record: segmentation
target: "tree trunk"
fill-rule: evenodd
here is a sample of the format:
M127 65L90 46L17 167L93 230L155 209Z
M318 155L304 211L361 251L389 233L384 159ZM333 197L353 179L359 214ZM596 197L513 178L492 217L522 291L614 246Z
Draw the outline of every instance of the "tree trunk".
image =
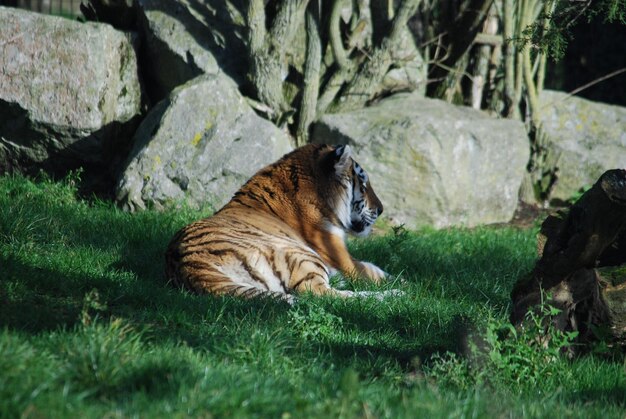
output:
M266 104L275 114L269 116L275 120L290 108L286 102L283 92L283 82L287 74L286 50L303 19L304 13L309 0L294 0L281 3L270 29L266 28L266 20L265 5L263 0L249 0L246 12L246 21L248 28L248 42L250 58L250 78L257 94L259 100Z
M578 330L580 342L585 343L595 339L594 330L605 330L620 345L626 345L626 170L616 169L605 172L591 189L584 194L567 212L556 216L550 216L543 222L538 240L538 251L540 258L532 272L516 284L512 293L513 310L510 320L515 324L522 324L527 312L547 298L547 302L562 311L552 320L560 330Z
M475 64L471 83L470 98L472 108L479 110L483 108L484 96L488 80L488 74L490 62L492 55L492 49L496 49L497 45L492 45L486 42L478 44L475 59ZM498 30L498 18L493 4L492 8L484 23L481 35L491 35L499 42L501 38L497 36Z
M296 142L298 146L305 145L308 141L308 132L309 126L316 117L316 111L319 88L320 68L322 56L321 49L321 42L319 28L319 10L316 4L312 4L306 14L307 48L307 53L304 74L304 84L296 135Z
M510 118L515 118L519 117L518 103L516 101L516 81L515 64L516 50L514 42L512 40L516 26L516 22L514 16L514 0L503 0L503 33L505 42L504 63L504 71L505 75L504 88L504 103L503 116Z

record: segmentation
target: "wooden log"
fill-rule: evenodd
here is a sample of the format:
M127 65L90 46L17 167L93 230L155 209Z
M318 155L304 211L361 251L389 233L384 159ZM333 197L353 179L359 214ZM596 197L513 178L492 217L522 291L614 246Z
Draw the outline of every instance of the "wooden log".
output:
M580 343L595 339L593 332L599 328L607 329L619 344L626 344L626 170L618 169L605 172L594 185L567 211L547 217L541 228L537 243L539 259L533 270L516 284L511 294L513 305L511 320L516 326L522 323L528 311L545 301L562 311L552 319L556 327L565 331L578 331Z

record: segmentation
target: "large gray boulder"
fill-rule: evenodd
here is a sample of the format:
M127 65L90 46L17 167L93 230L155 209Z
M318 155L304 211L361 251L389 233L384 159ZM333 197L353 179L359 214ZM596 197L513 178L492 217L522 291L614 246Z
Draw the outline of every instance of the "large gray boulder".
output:
M223 71L232 76L231 67L236 61L240 65L245 62L244 56L240 51L243 44L240 38L234 36L235 25L227 26L209 5L191 0L137 0L138 24L144 42L143 47L145 64L143 68L153 99L159 100L166 97L174 88L202 74L214 74ZM221 5L218 9L224 9Z
M540 98L540 115L543 148L554 158L549 161L554 167L543 168L547 172L555 172L557 179L549 198L553 200L565 201L585 187L591 186L606 170L626 167L626 108L594 102L555 91L544 91Z
M128 132L135 116L141 112L141 93L134 50L127 36L106 24L82 23L58 17L47 16L16 9L0 7L0 108L0 171L26 169L39 167L61 173L67 168L88 164L107 165L114 149L132 136Z
M271 123L256 115L238 91L236 85L225 75L202 75L174 90L169 97L156 105L150 112L137 131L132 152L117 187L117 200L126 209L133 210L151 207L158 209L183 200L194 206L210 205L217 209L227 202L241 185L258 170L291 150L290 137Z
M371 107L343 114L325 115L314 127L313 136L314 142L349 144L354 147L356 157L369 173L374 188L384 205L384 214L395 223L401 223L410 227L431 226L439 228L449 226L471 226L509 221L517 206L519 189L529 156L529 147L526 132L522 123L510 120L494 119L481 112L469 108L451 105L440 100L426 99L417 94L397 94Z

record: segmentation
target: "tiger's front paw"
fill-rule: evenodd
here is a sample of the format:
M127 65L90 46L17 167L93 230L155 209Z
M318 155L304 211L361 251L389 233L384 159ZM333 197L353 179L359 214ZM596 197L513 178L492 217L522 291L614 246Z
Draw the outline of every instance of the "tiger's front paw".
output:
M358 263L359 272L358 273L363 276L373 281L374 283L379 284L383 281L388 277L387 273L377 266L368 262L362 261Z

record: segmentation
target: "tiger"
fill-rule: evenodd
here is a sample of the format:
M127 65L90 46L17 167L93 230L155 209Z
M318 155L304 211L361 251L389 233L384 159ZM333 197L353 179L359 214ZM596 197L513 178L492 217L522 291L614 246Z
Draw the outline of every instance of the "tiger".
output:
M396 293L341 290L331 287L330 278L338 272L345 277L364 278L379 284L388 277L387 273L373 263L357 260L350 255L346 245L346 233L361 237L369 234L375 221L383 211L383 205L375 193L366 171L353 159L351 147L346 145L309 144L296 149L256 173L236 192L230 201L213 215L185 226L174 235L166 250L166 275L169 282L176 286L198 294L233 295L243 297L252 297L272 295L293 303L297 294L308 292L313 294L346 297L373 296L380 299Z

